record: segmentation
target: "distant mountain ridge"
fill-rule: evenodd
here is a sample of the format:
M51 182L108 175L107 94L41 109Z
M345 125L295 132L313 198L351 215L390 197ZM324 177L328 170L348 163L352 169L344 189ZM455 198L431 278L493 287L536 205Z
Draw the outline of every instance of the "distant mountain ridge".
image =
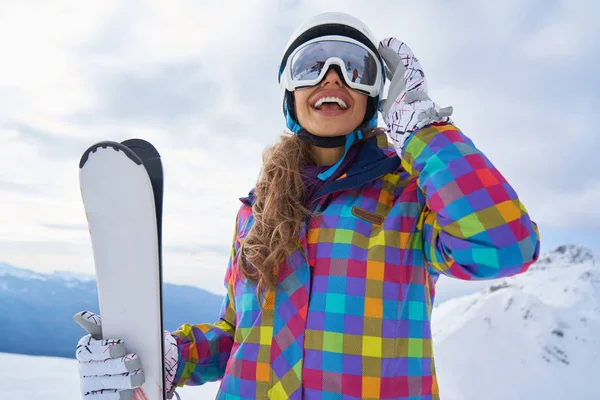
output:
M35 355L66 357L72 358L77 341L85 332L71 318L78 311L85 310L99 312L95 276L73 274L68 272L55 272L51 274L43 274L20 268L4 263L0 263L0 352ZM212 323L217 319L222 297L196 287L170 284L165 284L163 288L164 294L164 307L165 329L173 330L185 323Z

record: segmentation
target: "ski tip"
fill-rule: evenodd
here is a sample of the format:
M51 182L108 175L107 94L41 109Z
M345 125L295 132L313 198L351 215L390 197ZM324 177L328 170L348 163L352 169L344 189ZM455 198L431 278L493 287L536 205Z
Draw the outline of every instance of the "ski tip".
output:
M149 142L143 139L135 138L131 138L120 143L126 146L137 154L144 161L156 159L160 159L160 155L156 147Z
M116 151L121 151L134 162L138 165L140 165L143 163L139 156L125 145L121 143L110 141L103 141L95 144L89 147L83 154L80 159L79 166L80 170L85 165L89 158L90 154L95 153L99 149L104 149L111 148Z

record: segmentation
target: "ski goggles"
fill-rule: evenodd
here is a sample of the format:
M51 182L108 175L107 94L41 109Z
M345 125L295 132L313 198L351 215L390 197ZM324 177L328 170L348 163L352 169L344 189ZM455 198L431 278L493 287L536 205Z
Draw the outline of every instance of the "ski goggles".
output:
M342 36L330 36L314 39L300 46L291 53L282 72L280 84L290 92L300 88L315 86L321 82L331 66L337 66L341 72L346 85L353 89L373 97L377 97L382 89L384 80L383 70L380 59L373 51L358 41Z

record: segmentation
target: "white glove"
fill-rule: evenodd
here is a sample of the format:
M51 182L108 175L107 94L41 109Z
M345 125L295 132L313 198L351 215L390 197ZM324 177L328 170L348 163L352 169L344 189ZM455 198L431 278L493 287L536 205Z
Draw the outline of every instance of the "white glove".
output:
M84 399L95 400L134 400L134 389L142 385L145 379L141 361L136 354L127 354L125 343L117 339L102 339L101 322L100 316L90 312L84 311L74 315L74 320L89 333L79 340L76 351L76 357L79 362L79 370L82 395ZM164 331L164 344L166 387L167 392L172 395L171 391L174 377L177 370L178 356L178 351L175 338L168 331Z
M427 82L421 64L407 45L394 37L381 40L378 49L380 54L384 61L386 68L386 74L390 81L387 98L380 103L380 110L388 128L388 132L399 155L406 140L412 132L434 122L450 122L449 118L452 113L452 107L441 108L428 97L427 90Z

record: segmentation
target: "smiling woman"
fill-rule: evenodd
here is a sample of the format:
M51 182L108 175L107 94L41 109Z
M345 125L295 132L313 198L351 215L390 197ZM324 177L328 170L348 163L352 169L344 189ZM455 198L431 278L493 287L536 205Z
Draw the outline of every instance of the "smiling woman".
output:
M326 75L322 82L315 87L295 90L294 95L295 111L300 125L307 131L321 138L327 138L339 136L343 136L348 132L352 132L359 128L365 117L367 105L367 96L354 90L348 90L339 74L332 69ZM330 166L340 159L344 151L344 147L325 147L313 146L312 153L315 163L320 166Z
M431 400L439 398L433 351L431 325L436 283L440 275L465 280L500 278L522 273L539 257L539 232L513 188L482 152L450 121L451 108L441 108L427 95L427 85L421 64L406 44L393 37L377 41L367 26L350 15L326 12L311 19L294 32L284 52L279 73L285 120L289 132L264 153L262 171L253 190L241 200L224 281L226 290L218 322L184 325L165 336L170 349L167 385L173 388L221 380L217 399L390 399ZM382 97L386 78L390 82L386 99ZM380 114L385 122L385 129L376 127Z
M319 85L294 91L295 110L299 123L304 129L320 137L328 137L344 135L357 129L363 122L366 113L367 95L348 88L339 74L332 68L325 76Z

